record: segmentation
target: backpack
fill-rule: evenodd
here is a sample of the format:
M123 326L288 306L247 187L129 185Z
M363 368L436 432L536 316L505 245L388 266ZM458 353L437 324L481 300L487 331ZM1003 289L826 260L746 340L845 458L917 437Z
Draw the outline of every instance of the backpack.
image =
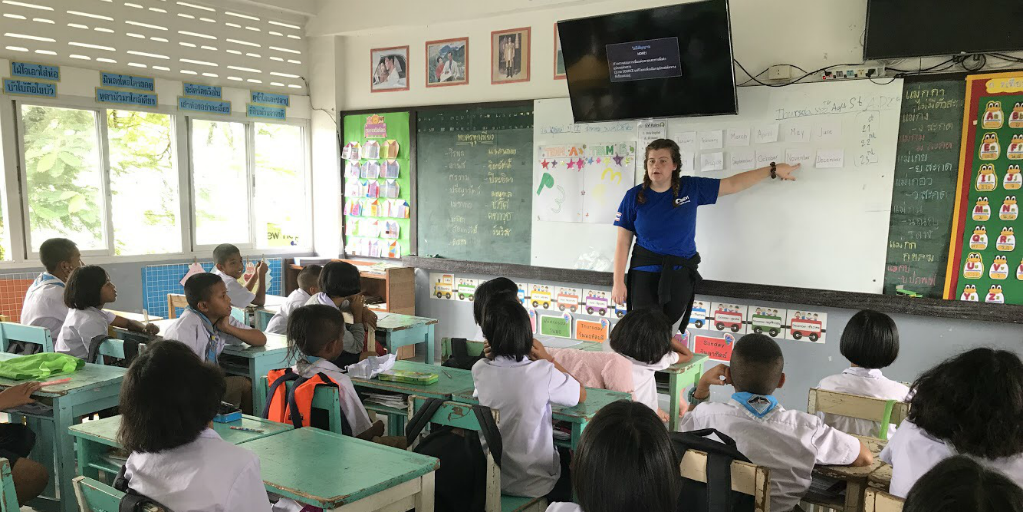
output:
M486 501L486 458L477 432L443 426L436 426L412 451L439 459L440 467L435 474L435 512L483 512ZM502 453L501 435L488 407L466 404L471 407L482 428L482 432L490 453L500 470ZM406 431L407 440L410 446L444 401L439 399L428 399L423 407L409 420Z
M739 452L733 439L717 430L709 428L687 432L675 432L670 434L677 460L681 463L686 451L692 449L707 453L707 484L687 479L682 479L677 509L680 512L714 512L754 512L754 496L732 491L731 466L732 461L752 462L745 456ZM714 433L722 442L707 437Z
M472 356L468 355L467 338L451 338L450 343L453 354L441 365L443 366L471 370L474 364L484 357L482 355Z
M126 466L122 465L118 474L111 487L126 494L120 500L118 512L144 512L147 510L146 505L151 505L157 507L162 512L173 512L172 510L156 501L137 493L133 490L129 488L129 479L125 477L126 470Z
M321 372L309 378L302 377L291 369L291 368L270 371L267 376L270 383L267 402L262 413L262 418L281 423L292 424L295 428L312 427L328 430L327 412L312 407L312 401L316 389L322 385L336 389L340 388L333 379ZM351 427L343 412L341 418L342 435L353 436ZM290 381L294 382L291 390L287 390L287 386L281 386Z

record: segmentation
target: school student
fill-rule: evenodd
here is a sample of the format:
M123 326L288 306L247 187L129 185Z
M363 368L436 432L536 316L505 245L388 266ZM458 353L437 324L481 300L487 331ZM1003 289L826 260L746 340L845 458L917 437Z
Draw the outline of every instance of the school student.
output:
M168 327L164 335L165 339L177 340L189 347L202 361L216 364L225 344L241 342L254 346L262 346L266 344L266 337L264 333L241 323L231 317L231 303L226 286L221 278L211 273L202 273L191 276L183 286L188 306L172 325ZM247 414L252 414L252 404L251 381L246 377L229 375L226 379L227 390L223 393L223 400L241 408Z
M683 346L684 354L674 351L671 341L671 326L663 313L652 308L631 310L616 324L611 333L609 343L610 348L631 362L634 384L633 400L644 404L656 412L663 422L668 420L668 414L659 408L655 377L655 372L666 369L681 360L688 361L693 355Z
M119 407L122 417L117 436L120 445L131 453L125 465L125 477L131 490L148 497L175 511L213 512L240 511L271 511L271 505L261 477L259 457L244 448L224 441L212 428L212 421L217 413L226 385L223 373L217 366L205 363L187 346L177 341L167 340L150 344L131 365L125 375L121 390Z
M75 243L65 238L55 238L44 241L40 246L39 255L46 272L39 274L27 291L19 319L21 324L48 328L54 340L58 336L68 313L68 308L64 302L64 294L65 282L73 271L82 265L80 252Z
M69 311L55 344L55 352L66 354L87 360L92 340L98 336L107 336L109 325L154 335L159 332L159 327L150 323L144 324L134 320L129 320L101 309L107 304L115 301L117 295L116 288L103 268L95 265L87 265L79 268L72 272L64 290L64 301Z
M597 413L584 431L573 459L571 480L577 503L554 502L549 505L546 512L617 512L624 511L675 512L678 495L679 468L667 430L654 412L642 404L623 400L605 406Z
M359 361L364 349L364 343L367 331L376 328L376 315L366 306L360 293L361 285L358 268L348 262L332 261L323 266L319 280L319 291L310 298L306 305L322 304L332 306L353 316L353 321L347 325L341 356L334 360L336 365L342 368Z
M819 417L800 411L784 409L771 393L785 384L784 361L781 349L773 339L763 334L746 334L735 343L729 366L720 364L705 373L690 394L691 411L683 417L680 431L714 428L734 439L738 449L755 464L768 467L771 471L771 512L788 512L796 506L810 486L812 470L816 464L864 466L872 464L873 458L867 446L854 437L827 425ZM707 403L712 385L731 385L736 391L727 403Z
M319 286L318 282L322 267L318 265L306 265L297 275L297 288L289 294L284 304L281 305L278 311L270 320L264 332L284 335L287 331L288 317L292 311L306 304L313 295L319 293Z
M35 445L35 434L24 425L19 423L0 423L0 457L6 458L10 464L15 491L19 504L23 504L39 495L47 485L49 476L44 466L37 462L27 458ZM41 389L43 382L26 382L6 389L0 392L0 410L6 410L35 402L30 396Z
M472 367L472 375L480 404L499 411L498 425L502 440L501 488L503 493L530 498L548 496L551 501L572 501L567 479L555 495L551 494L562 475L559 455L553 443L552 404L574 406L586 399L586 389L550 356L539 342L534 342L528 313L514 297L500 295L489 300L484 308L483 332L487 342L485 356Z
M481 326L483 321L483 309L485 304L493 297L500 294L509 294L513 297L518 297L518 285L509 279L504 277L498 277L482 283L475 289L473 305L473 314L476 327L476 331L472 340L479 341L484 338Z
M819 389L889 400L906 401L910 389L902 383L888 379L880 371L894 362L899 352L899 336L896 324L891 317L883 313L871 310L862 310L855 314L847 324L841 336L840 347L841 354L852 364L840 374L824 378L818 385ZM829 414L823 414L825 423L847 433L865 436L879 437L880 422ZM897 428L891 424L886 436L890 440Z
M1024 501L1024 493L1021 487L1001 473L986 468L968 456L954 456L942 461L922 476L910 490L903 508L903 512L1021 512Z
M881 459L893 466L890 493L904 498L917 480L942 460L957 455L967 455L987 468L1005 475L1018 485L1022 485L1024 469L1022 403L1022 364L1019 357L1010 352L985 348L976 348L946 360L923 374L913 383L908 416L880 454Z
M261 306L265 305L267 264L261 260L256 266L255 271L244 287L236 281L244 275L245 264L237 247L231 244L220 244L214 249L213 256L215 267L212 272L224 281L233 307L244 308L251 304Z

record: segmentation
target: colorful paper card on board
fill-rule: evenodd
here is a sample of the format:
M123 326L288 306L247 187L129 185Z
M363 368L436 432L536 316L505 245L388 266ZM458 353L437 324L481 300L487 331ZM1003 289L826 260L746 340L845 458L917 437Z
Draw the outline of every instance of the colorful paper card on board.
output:
M727 333L722 337L718 337L697 335L694 339L694 352L702 354L708 355L709 359L726 362L730 360L732 351L736 340L736 336Z
M572 338L572 316L568 313L564 313L559 316L552 315L540 316L539 334L543 335L547 335L564 338Z
M575 325L576 339L584 341L588 341L601 343L605 342L608 338L610 330L610 321L604 318L595 321L578 319L576 320Z

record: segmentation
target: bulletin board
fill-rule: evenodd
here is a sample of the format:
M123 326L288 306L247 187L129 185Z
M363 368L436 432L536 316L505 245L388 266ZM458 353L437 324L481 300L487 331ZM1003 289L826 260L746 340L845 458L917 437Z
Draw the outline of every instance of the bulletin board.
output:
M347 255L398 259L410 253L410 220L412 207L410 117L409 112L375 113L343 116L343 176L345 248Z
M1020 233L1019 207L1022 185L1021 166L1024 153L1024 111L1022 107L1023 80L1021 72L970 76L967 81L961 150L960 173L946 278L945 298L963 301L1022 305L1022 280L1024 276L1021 245L1017 243L1016 235Z

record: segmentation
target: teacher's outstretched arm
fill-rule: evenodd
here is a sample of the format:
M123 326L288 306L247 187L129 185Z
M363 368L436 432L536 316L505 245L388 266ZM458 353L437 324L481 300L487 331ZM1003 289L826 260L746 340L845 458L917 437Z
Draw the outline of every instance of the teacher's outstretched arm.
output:
M737 174L721 180L718 196L724 196L740 192L751 187L757 183L771 177L771 167L768 166ZM791 175L795 170L799 169L800 164L794 165L779 163L775 167L777 177L783 180L790 181L794 181L797 179Z
M613 262L613 280L612 299L615 304L625 304L627 295L627 289L625 285L625 274L628 252L634 236L633 232L622 227L617 227L617 239Z

